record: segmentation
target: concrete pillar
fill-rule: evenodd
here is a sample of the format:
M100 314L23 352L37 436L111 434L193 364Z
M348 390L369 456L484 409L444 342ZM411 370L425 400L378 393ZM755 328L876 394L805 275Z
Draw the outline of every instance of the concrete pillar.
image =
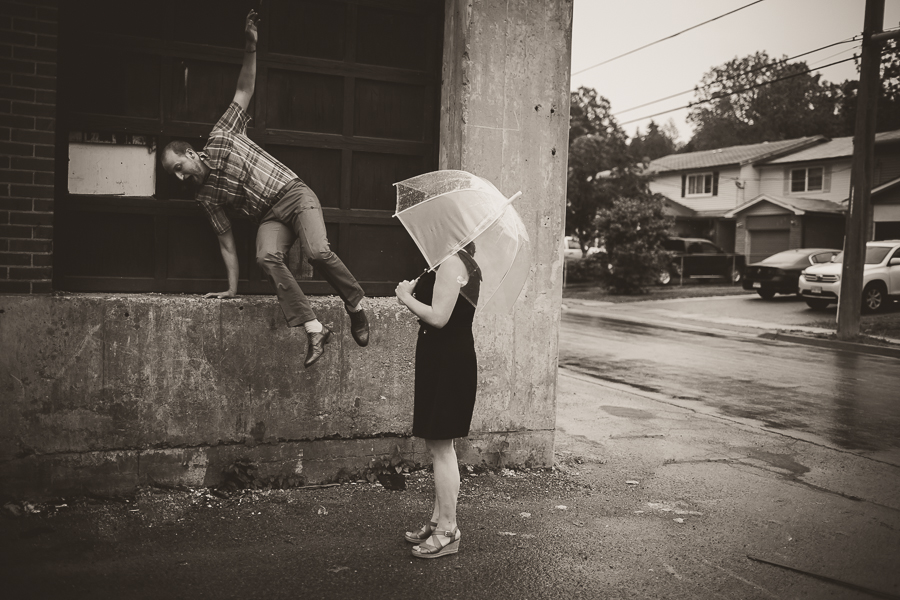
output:
M523 196L514 205L524 221L532 243L533 267L524 292L510 316L478 316L475 329L480 368L478 401L472 428L472 443L484 445L478 454L508 452L517 463L530 457L534 463L549 464L552 460L562 267L561 240L564 230L569 104L572 2L568 0L447 0L445 18L440 161L441 168L466 170L492 181L506 196L522 190Z

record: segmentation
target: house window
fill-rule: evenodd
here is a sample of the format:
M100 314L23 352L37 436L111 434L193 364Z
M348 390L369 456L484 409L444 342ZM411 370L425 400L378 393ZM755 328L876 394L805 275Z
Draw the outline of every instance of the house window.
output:
M824 170L823 167L811 167L809 168L795 169L791 170L791 192L794 193L798 192L823 191Z
M687 176L687 196L711 195L713 186L713 173L701 173Z

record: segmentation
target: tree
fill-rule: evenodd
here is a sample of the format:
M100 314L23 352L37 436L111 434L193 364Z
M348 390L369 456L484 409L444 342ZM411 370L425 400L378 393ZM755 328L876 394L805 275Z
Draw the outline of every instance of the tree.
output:
M589 241L597 236L595 220L599 209L610 206L615 198L622 196L638 196L646 192L646 181L641 175L628 148L626 135L612 116L609 101L590 88L581 87L571 95L569 149L567 189L566 234L576 236L584 251Z
M877 101L876 118L876 131L880 132L900 129L900 41L893 39L885 42L882 49L880 74L882 84L880 93ZM857 102L858 80L847 80L840 85L838 114L841 121L842 128L850 135L854 132ZM860 62L857 61L857 70Z
M789 139L821 134L829 137L846 134L837 110L842 96L841 86L822 81L820 74L804 73L808 68L805 62L788 63L785 57L774 61L764 52L758 52L713 68L705 74L695 92L696 99L688 117L695 129L693 137L684 150L695 151L737 145Z
M620 137L623 143L626 137L617 124L611 114L610 102L604 97L597 94L596 90L582 86L570 94L570 124L569 141L570 145L576 138L586 135L608 135L616 138Z
M673 220L664 213L665 198L658 194L647 194L638 198L619 197L610 207L600 211L597 218L597 228L604 242L608 264L603 280L612 293L628 294L645 293L648 286L658 281L659 274L669 258L662 245L669 233Z
M639 128L629 143L629 149L633 157L646 163L658 158L675 153L678 149L677 138L677 130L672 122L660 128L652 119L646 134L641 136ZM674 129L675 135L671 134Z

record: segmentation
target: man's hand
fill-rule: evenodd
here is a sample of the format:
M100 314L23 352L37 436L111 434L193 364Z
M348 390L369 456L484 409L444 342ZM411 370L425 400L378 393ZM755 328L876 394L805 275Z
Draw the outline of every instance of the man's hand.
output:
M257 31L257 25L259 21L259 16L255 10L251 9L246 19L245 28L245 37L247 45L252 45L252 47L255 51L258 36Z
M234 298L237 296L236 292L228 291L218 293L208 293L203 296L205 298L210 298L223 299Z

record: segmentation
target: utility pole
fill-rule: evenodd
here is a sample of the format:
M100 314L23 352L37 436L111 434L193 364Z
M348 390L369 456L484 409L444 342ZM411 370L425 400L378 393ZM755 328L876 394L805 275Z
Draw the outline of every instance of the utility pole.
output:
M874 161L874 144L877 100L880 89L881 44L885 38L882 32L885 0L866 0L860 72L851 174L851 194L849 204L849 213L846 223L838 316L838 326L837 333L840 340L852 340L859 334L863 275L866 244L868 237L869 210Z

